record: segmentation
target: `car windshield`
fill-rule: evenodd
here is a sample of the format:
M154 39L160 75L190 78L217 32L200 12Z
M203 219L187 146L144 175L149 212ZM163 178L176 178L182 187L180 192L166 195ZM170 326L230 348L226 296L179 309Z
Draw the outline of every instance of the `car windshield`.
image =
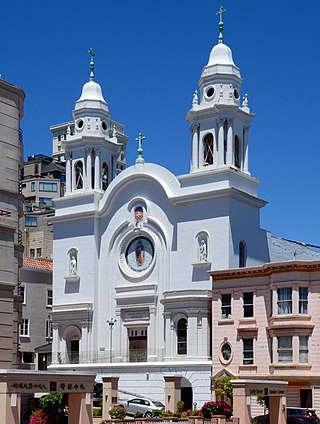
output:
M161 408L165 406L160 402L158 401L153 401L153 402L155 406Z

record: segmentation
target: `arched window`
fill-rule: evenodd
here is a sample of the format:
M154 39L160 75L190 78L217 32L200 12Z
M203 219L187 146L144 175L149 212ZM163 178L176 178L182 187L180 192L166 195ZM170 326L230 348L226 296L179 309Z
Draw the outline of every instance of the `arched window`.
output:
M213 163L213 135L210 133L209 133L204 137L203 141L204 155L204 166L212 165Z
M75 189L82 189L83 187L83 165L82 161L77 161L75 165L75 169L76 179Z
M235 167L240 168L240 141L238 136L235 136L234 156L234 161Z
M102 190L106 190L108 186L108 167L107 163L104 162L102 168Z
M95 177L95 158L96 154L94 148L91 153L91 164L92 162L91 171L91 188L94 189Z
M244 241L241 241L239 244L239 267L245 267L246 265L247 260L246 245Z
M188 354L187 353L187 320L184 318L180 318L178 322L177 323L177 351L178 355Z

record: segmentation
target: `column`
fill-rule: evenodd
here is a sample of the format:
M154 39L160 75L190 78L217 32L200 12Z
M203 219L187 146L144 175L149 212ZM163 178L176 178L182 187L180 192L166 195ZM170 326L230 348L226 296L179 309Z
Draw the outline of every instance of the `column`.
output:
M102 171L100 161L100 156L101 148L99 147L97 148L95 148L95 166L94 185L94 189L96 190L100 190L101 188L101 179Z
M169 410L173 412L177 411L176 410L177 404L181 399L181 383L182 377L180 376L164 376L165 384L165 410Z
M248 135L249 127L247 126L244 127L243 136L243 171L248 174L250 175L249 169L248 166Z
M92 409L93 401L93 397L91 392L90 395L90 403L87 403L87 398L86 393L68 393L68 424L93 424L93 407Z
M85 187L85 188L89 189L92 187L91 182L92 177L91 168L91 161L92 163L91 156L92 149L91 147L87 147L86 150L86 165L85 176L86 176L84 185Z
M102 379L103 383L103 387L102 410L102 416L103 420L108 419L110 419L109 414L109 410L112 409L113 405L117 403L118 401L118 385L119 377L104 377L103 375Z
M218 121L217 119L218 129L218 167L223 166L224 162L224 119L219 119Z
M66 194L68 194L70 193L72 189L71 180L71 166L72 160L71 162L71 157L70 153L66 153L65 155L66 159Z
M233 160L234 162L234 158L233 139L233 121L232 119L228 119L228 124L227 143L227 157L226 164L229 166L234 165Z
M292 287L292 314L294 315L298 315L299 313L299 288L295 283Z
M296 335L292 336L292 362L296 364L300 363L299 362L299 357L300 343L299 336L294 336Z
M171 330L171 312L164 312L165 326L165 345L164 360L167 360L173 357L172 353L172 349Z
M270 423L285 424L286 424L287 421L286 416L286 410L285 405L282 405L282 397L278 396L269 396L269 415Z
M204 149L202 135L201 137L199 132L199 136L198 139L199 141L197 146L198 150L198 153L197 158L198 158L197 162L198 168L199 168L203 167L204 161Z
M59 330L59 325L57 322L53 322L52 324L53 332L52 351L52 363L61 363L62 361L62 355L60 343Z
M236 380L232 380L233 392L233 417L237 418L239 419L239 423L244 424L251 424L252 421L251 416L251 411L250 396L246 389L246 383L236 382Z
M197 356L198 342L198 338L197 319L198 311L188 311L187 333L187 356L188 358L195 357Z
M196 169L199 168L199 161L198 157L197 152L199 153L199 149L198 145L199 141L199 129L200 125L197 123L193 123L190 129L192 133L191 157L191 161L190 168L191 172Z
M156 350L158 345L157 342L157 336L156 315L156 307L152 306L149 307L150 320L150 324L148 329L147 344L147 361L156 361L157 359L157 352Z
M79 358L79 362L87 362L89 354L88 337L88 330L89 322L87 321L80 321L81 329L81 336L79 350L79 355L81 352L81 356Z
M271 286L272 294L271 292L272 298L272 315L278 315L278 305L277 300L278 302L277 293L277 289L273 286L272 288Z

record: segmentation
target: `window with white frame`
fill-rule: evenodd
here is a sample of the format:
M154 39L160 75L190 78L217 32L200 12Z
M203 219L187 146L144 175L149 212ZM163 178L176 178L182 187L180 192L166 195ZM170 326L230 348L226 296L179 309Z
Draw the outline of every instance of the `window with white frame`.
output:
M308 287L299 287L299 314L307 314L308 312Z
M278 362L281 363L289 363L293 361L293 355L292 340L292 336L278 336Z
M243 293L243 316L246 317L252 317L254 316L253 311L253 292L247 292Z
M254 363L253 344L253 338L248 338L250 339L243 339L243 364L245 365L249 365Z
M307 336L299 336L299 363L308 363L308 342L309 337Z
M29 318L23 318L21 323L20 330L20 336L29 336L30 330L30 322Z
M39 182L39 191L46 191L53 192L57 192L57 183L49 182Z
M46 322L45 333L45 337L48 339L52 339L53 335L53 332L52 319L47 319Z
M47 289L47 306L52 306L53 304L53 290L51 289Z
M229 293L227 294L222 294L221 297L221 318L223 319L227 319L231 317L231 294Z
M288 287L284 288L279 288L277 289L278 301L278 314L282 315L285 314L292 314L292 288Z

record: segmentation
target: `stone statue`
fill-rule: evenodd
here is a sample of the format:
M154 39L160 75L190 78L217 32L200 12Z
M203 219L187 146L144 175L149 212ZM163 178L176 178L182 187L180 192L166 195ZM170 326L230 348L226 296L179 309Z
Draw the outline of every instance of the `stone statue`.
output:
M199 251L200 261L205 262L207 261L207 246L204 239L202 239L199 247Z
M70 261L70 275L72 276L77 275L77 261L75 256L73 255L72 254Z

